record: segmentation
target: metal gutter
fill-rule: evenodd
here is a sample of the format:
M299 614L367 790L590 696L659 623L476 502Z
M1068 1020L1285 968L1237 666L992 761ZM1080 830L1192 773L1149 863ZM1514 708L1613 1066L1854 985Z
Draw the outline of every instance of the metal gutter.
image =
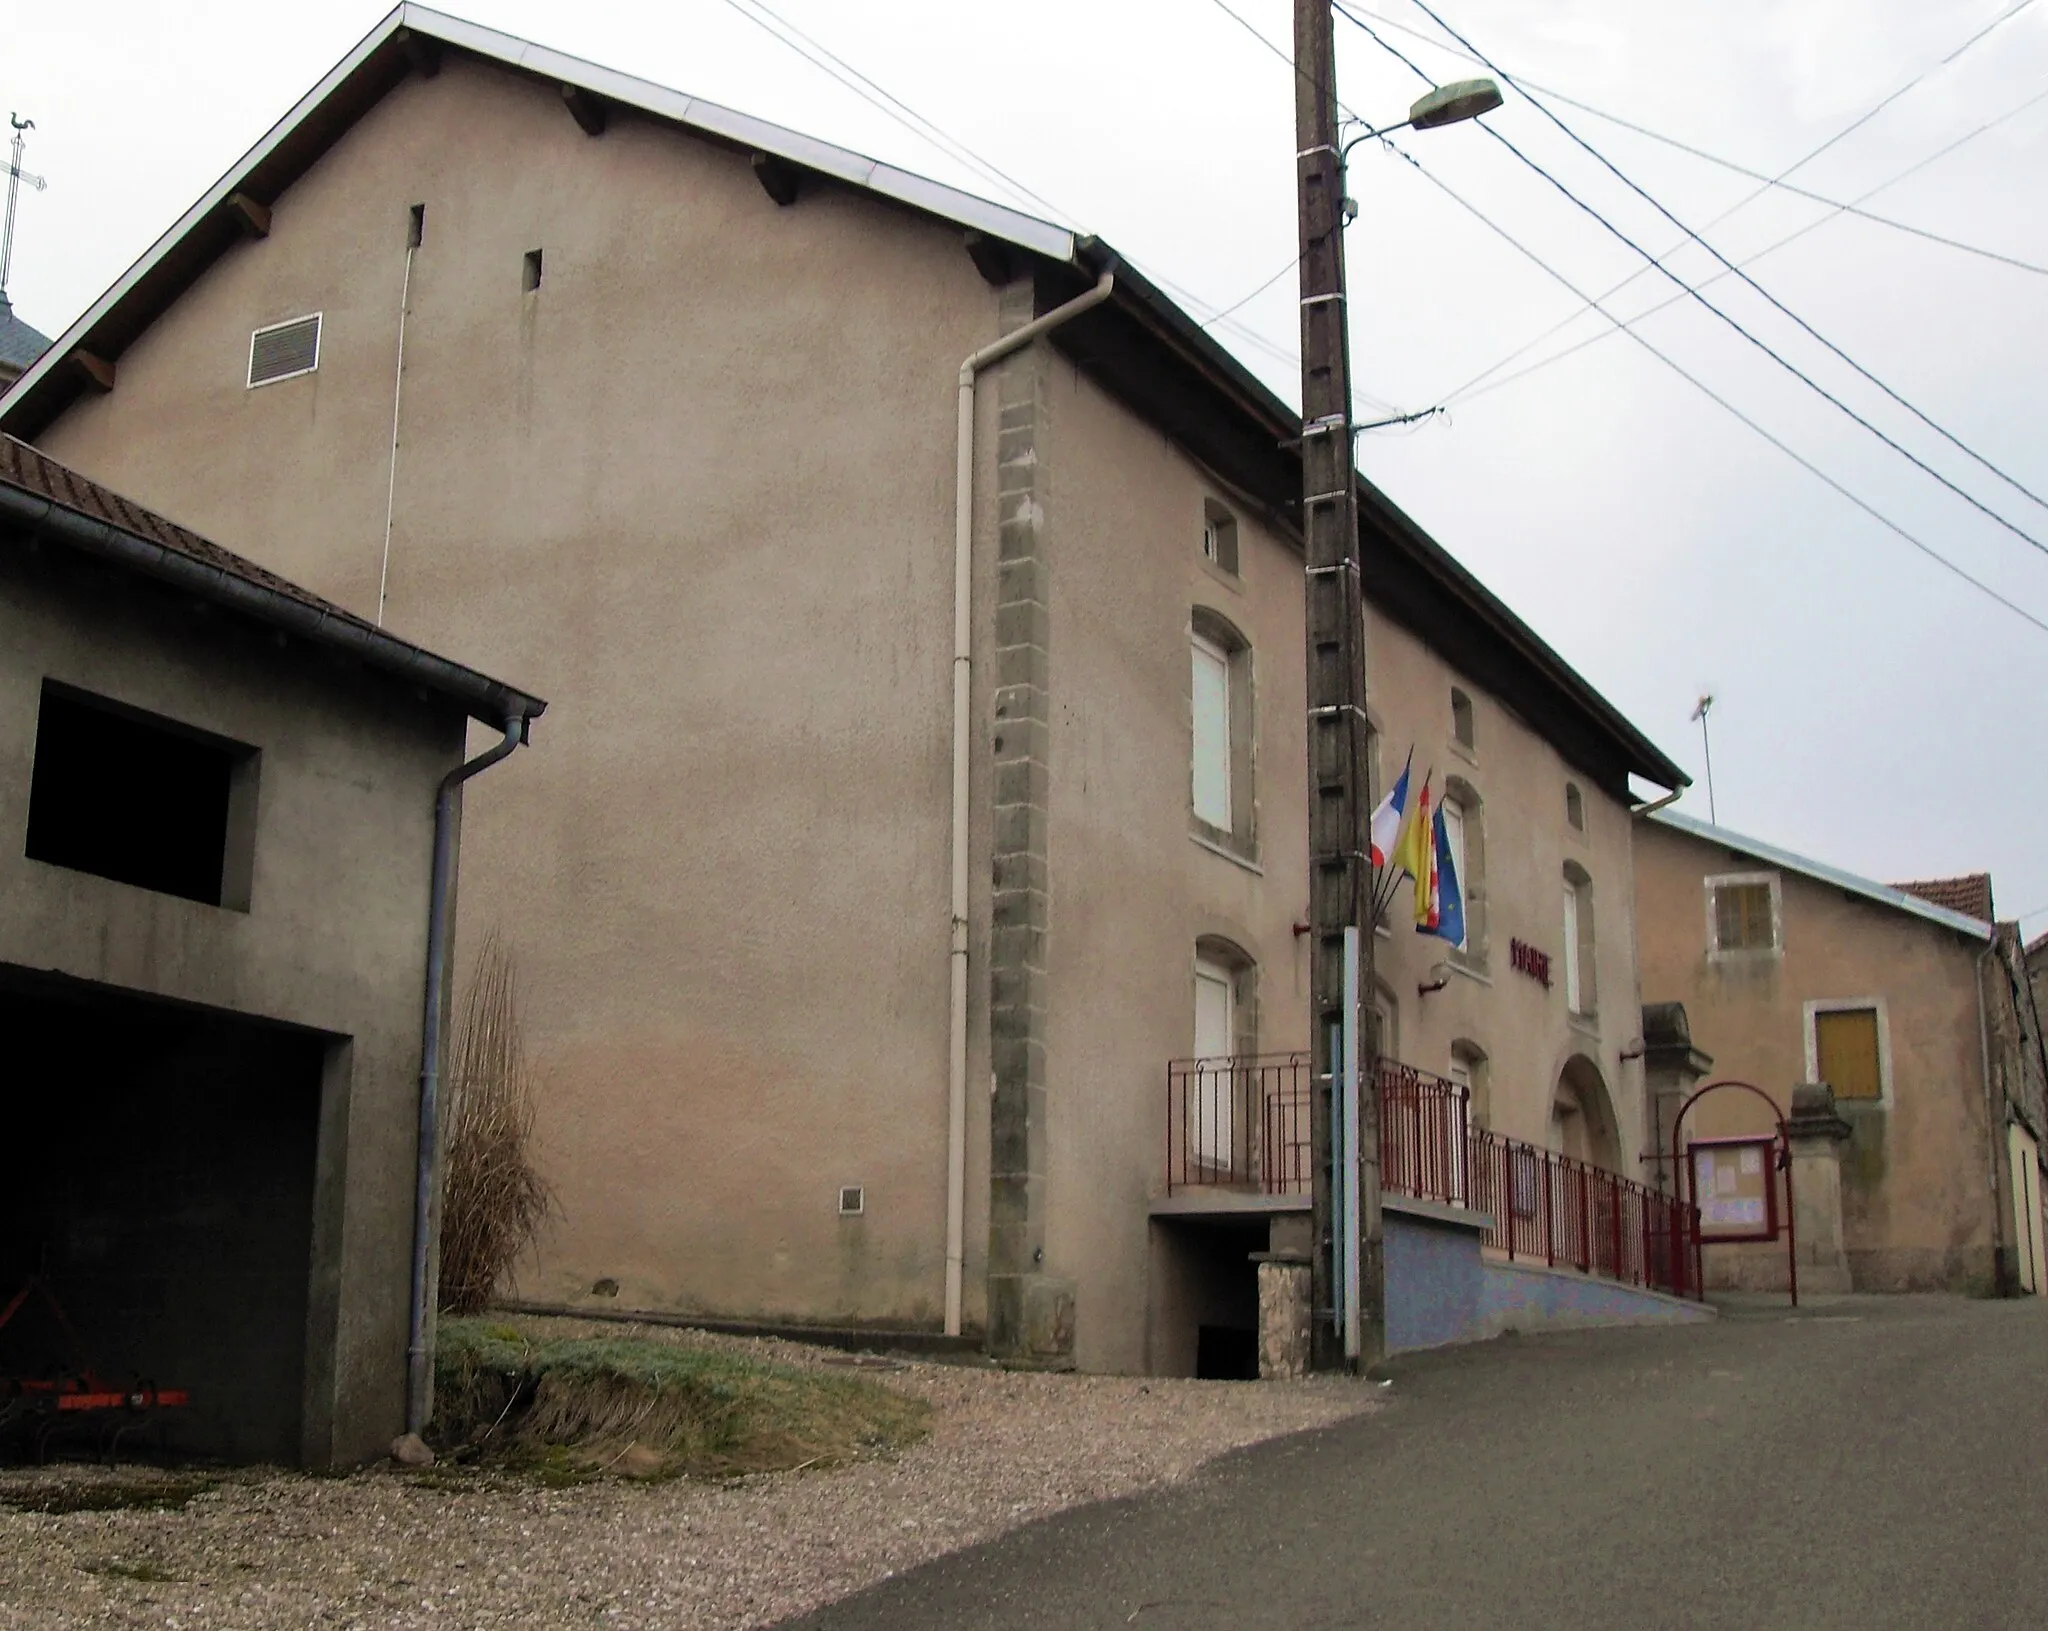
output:
M461 705L472 718L501 727L508 718L530 721L546 710L546 702L339 613L303 601L0 481L0 522L11 522L37 536L154 579L350 658L395 678L425 687Z
M1992 925L1893 888L1797 854L1669 810L1657 810L1647 820L1712 844L1716 844L1924 919L1977 940L1990 941L1994 934Z

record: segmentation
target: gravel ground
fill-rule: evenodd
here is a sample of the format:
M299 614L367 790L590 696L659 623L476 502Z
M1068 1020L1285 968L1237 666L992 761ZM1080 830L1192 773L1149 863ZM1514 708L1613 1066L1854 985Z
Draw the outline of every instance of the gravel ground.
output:
M177 1509L34 1514L0 1507L0 1627L338 1628L467 1627L739 1628L769 1624L1051 1511L1183 1479L1217 1453L1371 1409L1369 1384L1334 1378L1284 1385L1021 1374L964 1365L909 1362L872 1373L875 1380L933 1403L931 1437L892 1460L719 1483L608 1481L552 1490L527 1481L376 1469L336 1479L272 1473L226 1482ZM642 1332L807 1365L832 1363L816 1349L737 1338ZM107 1479L97 1468L0 1471L0 1495L24 1483Z

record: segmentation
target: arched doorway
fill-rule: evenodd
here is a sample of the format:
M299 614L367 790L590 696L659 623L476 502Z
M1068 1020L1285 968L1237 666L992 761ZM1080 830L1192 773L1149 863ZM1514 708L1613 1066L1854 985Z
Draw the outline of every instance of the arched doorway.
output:
M1550 1145L1569 1157L1613 1173L1623 1172L1618 1122L1599 1067L1584 1054L1575 1054L1564 1064L1554 1092L1550 1124Z

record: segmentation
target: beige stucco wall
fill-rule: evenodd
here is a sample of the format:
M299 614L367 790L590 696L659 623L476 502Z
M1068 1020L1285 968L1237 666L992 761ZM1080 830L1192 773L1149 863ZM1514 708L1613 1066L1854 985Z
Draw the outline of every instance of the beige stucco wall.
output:
M277 204L269 239L236 248L121 358L117 390L74 407L43 439L53 453L363 612L375 610L407 208L428 206L413 272L387 617L392 628L549 696L543 740L473 790L464 832L464 945L498 929L517 956L543 1095L538 1150L562 1207L518 1291L572 1304L615 1280L617 1304L769 1318L937 1325L943 1270L953 380L960 358L998 333L999 305L950 230L827 187L778 210L740 156L617 111L605 137L585 138L556 93L450 55L438 79L403 83ZM1241 585L1199 561L1205 473L1056 357L1043 357L1042 481L1050 637L1047 1274L1075 1282L1079 1362L1113 1370L1148 1366L1148 1199L1162 1186L1166 1060L1191 1051L1193 948L1203 935L1231 941L1259 965L1259 1047L1305 1046L1305 862L1300 554L1241 507ZM1543 1142L1562 1065L1583 1051L1604 1078L1633 1177L1640 1082L1616 1055L1636 1033L1627 819L1584 778L1589 834L1566 829L1563 763L1507 710L1468 684L1481 713L1478 761L1458 768L1487 798L1492 947L1481 976L1417 998L1442 945L1397 929L1380 954L1403 1058L1441 1074L1458 1037L1490 1056L1496 1127ZM969 1325L981 1321L988 1231L990 732L996 554L995 374L982 385L978 465L966 1292ZM1255 653L1260 847L1254 870L1189 839L1189 616L1203 605L1243 630ZM1403 630L1373 624L1370 665L1384 747L1448 766L1450 671ZM1562 865L1579 855L1598 890L1601 1012L1592 1026L1568 1023L1562 995L1507 970L1510 936L1559 951ZM315 309L327 314L319 372L252 392L243 388L249 329ZM866 1186L866 1216L837 1216L839 1185ZM542 288L521 292L523 254L544 250Z
M951 233L831 189L778 210L743 157L620 113L600 141L583 136L554 91L451 56L437 80L404 83L278 203L269 239L236 249L121 359L119 390L72 412L43 439L53 453L365 613L375 609L407 209L426 202L425 242L413 265L388 625L550 697L546 751L520 755L473 791L465 840L464 943L495 926L516 955L544 1097L538 1144L562 1213L519 1285L527 1296L572 1301L610 1277L621 1305L934 1324L941 1310L944 1171L953 382L960 357L995 335L996 304ZM326 313L320 371L252 392L242 384L251 327L318 308ZM838 1217L839 1185L866 1186L866 1216ZM522 259L544 250L542 288L522 293Z
M1638 906L1647 999L1684 1003L1695 1045L1713 1057L1713 1078L1751 1081L1788 1108L1792 1086L1807 1079L1807 1002L1878 998L1890 1061L1890 1098L1882 1104L1843 1101L1840 1108L1855 1130L1843 1151L1844 1237L1855 1282L1863 1289L1988 1283L1995 1238L1975 971L1984 942L1653 821L1642 822L1636 839ZM1782 954L1710 957L1705 878L1730 873L1775 873L1782 891ZM1703 1137L1770 1131L1771 1112L1751 1095L1723 1091L1702 1100L1686 1120L1685 1134ZM1782 1277L1782 1249L1725 1247L1709 1250L1709 1272L1722 1278Z
M1390 788L1413 744L1415 788L1433 770L1433 795L1454 775L1482 800L1487 917L1485 945L1455 957L1443 940L1413 931L1413 886L1400 884L1390 909L1390 929L1377 943L1375 976L1394 1014L1389 1052L1424 1071L1447 1074L1455 1044L1476 1048L1488 1061L1487 1116L1495 1132L1543 1146L1553 1142L1552 1109L1566 1062L1579 1055L1596 1069L1614 1117L1619 1172L1628 1179L1646 1180L1641 1062L1620 1058L1640 1037L1640 994L1634 945L1632 822L1624 807L1574 768L1499 699L1484 691L1398 623L1368 614L1368 681L1371 715L1378 733L1380 787ZM1576 1017L1568 1012L1563 974L1564 884L1566 863L1574 863L1592 880L1596 1012ZM1509 948L1517 938L1551 955L1551 986L1511 967ZM1467 750L1453 738L1451 690L1456 685L1474 701L1474 748ZM1585 830L1566 820L1566 783L1582 790ZM1425 995L1418 989L1441 978L1445 988Z
M203 614L167 594L103 573L83 573L54 547L33 558L11 547L0 554L0 963L317 1030L332 1038L323 1092L305 1417L305 1458L316 1465L377 1455L402 1426L428 891L436 785L461 752L460 715L352 669L333 669L221 614ZM23 858L41 687L46 678L229 738L260 751L250 910L221 909ZM89 1159L89 1153L41 1151L36 1159Z
M1306 1046L1307 942L1291 932L1305 908L1307 867L1301 553L1239 506L1239 575L1209 568L1200 555L1205 498L1230 503L1230 495L1178 450L1061 361L1050 394L1053 487L1050 869L1053 900L1048 962L1054 993L1048 1049L1051 1147L1049 1266L1083 1276L1078 1287L1077 1356L1085 1368L1166 1368L1166 1354L1147 1355L1147 1324L1119 1314L1148 1304L1148 1201L1164 1187L1167 1061L1194 1053L1194 966L1199 939L1222 940L1256 964L1256 1048L1269 1053ZM1197 606L1223 619L1249 642L1253 675L1257 857L1240 862L1190 836L1191 621Z

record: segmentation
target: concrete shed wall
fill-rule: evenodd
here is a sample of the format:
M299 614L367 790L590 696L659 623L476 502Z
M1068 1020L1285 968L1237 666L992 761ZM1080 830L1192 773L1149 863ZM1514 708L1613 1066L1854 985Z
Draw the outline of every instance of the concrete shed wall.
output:
M402 1424L421 1012L435 787L463 750L462 718L353 668L341 667L123 576L84 567L54 547L32 555L10 544L0 551L0 963L319 1032L326 1045L314 1221L304 1459L318 1465L374 1455ZM46 679L246 744L260 752L252 888L247 912L210 906L24 858L41 689ZM41 1150L37 1160L90 1159L90 1151Z

